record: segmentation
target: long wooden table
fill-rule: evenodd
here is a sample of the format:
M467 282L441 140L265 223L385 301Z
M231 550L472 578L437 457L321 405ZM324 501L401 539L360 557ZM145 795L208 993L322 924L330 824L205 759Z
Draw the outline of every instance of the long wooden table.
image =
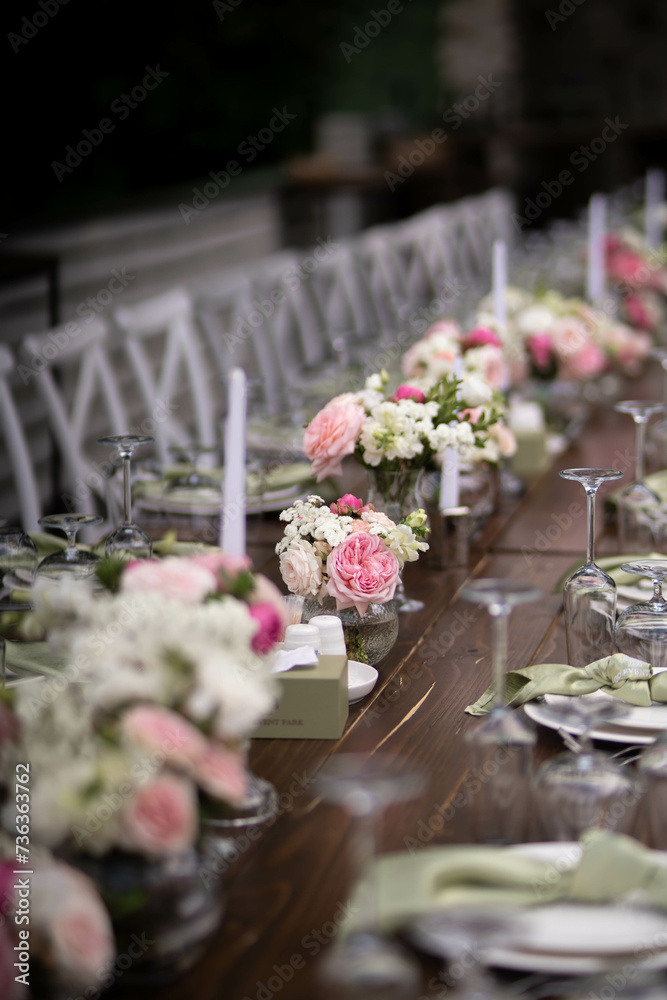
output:
M324 761L336 753L354 751L370 755L380 750L403 755L428 775L428 790L415 801L388 809L382 829L381 850L395 851L426 844L450 844L469 840L470 806L451 805L469 770L463 736L474 720L463 711L487 686L491 680L489 622L485 612L459 599L461 585L471 577L492 576L531 580L544 590L541 601L516 611L510 623L510 660L515 668L542 661L566 662L561 594L553 591L557 582L586 548L586 522L583 489L558 477L559 468L592 466L620 468L629 482L633 479L634 433L631 419L610 409L595 412L576 442L518 499L503 500L488 525L465 570L434 570L421 563L406 566L406 591L425 600L424 611L401 616L398 643L380 667L380 678L373 692L352 709L342 738L336 741L274 739L253 741L250 759L253 772L271 781L282 795L280 815L254 841L248 840L238 858L222 875L228 892L227 917L203 959L180 981L152 993L135 994L169 1000L268 1000L273 997L308 1000L319 995L315 974L318 958L330 942L336 924L341 918L355 876L350 823L341 810L318 802L313 780ZM278 520L267 520L252 530L254 563L276 579L277 567L272 551L281 529ZM652 369L640 380L627 384L626 398L661 398L660 372ZM599 504L598 553L616 552L615 532L604 524ZM537 754L547 756L562 746L556 733L540 730Z

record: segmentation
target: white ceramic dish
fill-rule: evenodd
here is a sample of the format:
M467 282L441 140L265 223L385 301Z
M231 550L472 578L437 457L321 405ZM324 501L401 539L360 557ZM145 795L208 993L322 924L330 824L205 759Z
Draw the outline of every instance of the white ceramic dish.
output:
M378 671L370 665L353 660L348 660L348 695L349 703L353 704L361 700L372 690L376 683L378 678Z
M648 745L656 740L658 733L644 728L622 728L617 724L611 724L591 729L591 737L595 739L627 744ZM575 724L571 724L563 720L556 720L539 702L530 702L523 706L526 715L534 721L550 729L559 730L576 735L581 734L581 727Z

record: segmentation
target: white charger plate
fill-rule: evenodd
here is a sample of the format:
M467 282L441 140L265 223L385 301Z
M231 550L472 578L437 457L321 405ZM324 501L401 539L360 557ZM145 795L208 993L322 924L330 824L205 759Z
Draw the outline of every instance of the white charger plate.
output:
M595 739L627 744L648 745L655 741L659 732L643 728L619 727L618 722L613 725L609 724L597 727L591 731L590 736ZM556 720L539 702L529 702L522 707L528 717L539 724L551 729L564 731L573 735L581 735L581 726L562 720Z
M517 923L515 943L510 939L506 945L489 948L483 956L485 964L500 968L546 974L588 975L605 971L623 962L624 957L646 970L667 969L667 949L655 944L667 939L667 912L613 905L583 904L565 902L519 909L528 916ZM576 867L581 857L581 846L573 841L514 845L507 849L552 865L555 871L562 872ZM448 954L447 932L440 933L430 928L427 938L421 937L416 927L416 940L430 951L443 956ZM667 854L655 851L656 861L667 866Z

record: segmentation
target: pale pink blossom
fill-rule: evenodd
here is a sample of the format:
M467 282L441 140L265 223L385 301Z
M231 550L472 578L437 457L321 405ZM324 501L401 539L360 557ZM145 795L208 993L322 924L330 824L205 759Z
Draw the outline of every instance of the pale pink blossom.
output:
M483 414L483 407L480 406L472 408L467 408L460 411L457 418L462 421L467 418L468 422L474 425L477 423Z
M460 340L461 336L461 327L455 320L449 319L440 319L433 323L427 330L423 339L428 339L435 335L440 334L450 337L454 340Z
M182 853L193 845L197 834L198 816L194 787L189 780L170 773L161 773L136 789L134 795L126 799L119 814L119 844L127 850L151 856L166 856Z
M172 766L189 770L205 751L207 746L206 739L200 731L180 714L155 704L140 704L131 708L122 715L119 724L120 733L133 744L149 753L163 752Z
M203 567L215 575L218 592L226 592L228 588L227 581L235 581L241 572L250 572L252 567L252 561L248 556L232 555L222 552L213 552L215 553L197 554L187 559L191 564Z
M508 384L510 378L510 374L508 366L503 354L502 348L495 348L490 346L485 349L482 366L482 376L495 390L503 390Z
M290 592L303 597L318 597L322 586L322 565L309 542L302 540L294 543L280 555L279 566L282 578Z
M653 330L656 325L656 317L655 312L651 310L646 300L642 297L641 293L634 292L628 294L625 298L623 304L624 311L628 321L634 326L642 330Z
M92 880L81 872L61 862L39 864L31 881L31 928L32 940L47 957L47 963L55 967L63 978L80 987L99 984L98 974L102 968L109 967L115 956L115 948L111 921Z
M348 533L352 533L361 531L368 532L371 530L371 524L363 519L359 518L354 520L348 527Z
M591 333L584 320L574 317L563 317L558 319L553 323L550 331L553 347L557 355L562 359L570 355L578 354L591 340Z
M303 441L303 451L312 463L312 472L319 482L329 476L342 474L342 458L353 453L363 424L367 418L363 407L355 402L331 402L315 416L305 430Z
M579 380L584 381L595 377L603 372L606 366L607 360L603 351L595 342L590 341L579 350L563 357L563 366L566 372Z
M496 442L502 457L510 457L515 454L517 447L516 439L513 433L501 419L489 427L489 437Z
M198 763L195 777L201 789L218 800L235 805L241 804L247 793L247 773L243 757L240 753L219 745L210 744L206 752Z
M191 560L173 556L158 560L139 560L129 563L121 577L121 591L128 593L156 592L167 598L176 599L187 604L200 604L207 595L216 591L218 584L218 580L215 573L205 566L196 564Z
M372 525L377 525L386 530L390 530L396 527L395 522L388 517L384 512L375 510L368 510L363 512L361 516L362 520Z
M392 599L399 579L400 565L394 553L389 550L379 536L360 532L349 535L331 552L327 560L328 580L327 593L335 598L338 610L354 606L362 617L371 603L386 603Z

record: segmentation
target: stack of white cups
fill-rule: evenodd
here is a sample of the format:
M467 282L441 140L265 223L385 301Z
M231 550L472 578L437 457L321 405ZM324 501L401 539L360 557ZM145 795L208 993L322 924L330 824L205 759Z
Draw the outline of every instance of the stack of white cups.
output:
M343 628L341 620L336 615L318 615L310 618L309 625L316 626L319 632L320 640L320 651L322 655L346 655L346 649Z
M284 651L299 649L305 646L312 647L318 655L321 651L321 646L320 631L316 625L306 624L291 624L286 627L283 648Z

